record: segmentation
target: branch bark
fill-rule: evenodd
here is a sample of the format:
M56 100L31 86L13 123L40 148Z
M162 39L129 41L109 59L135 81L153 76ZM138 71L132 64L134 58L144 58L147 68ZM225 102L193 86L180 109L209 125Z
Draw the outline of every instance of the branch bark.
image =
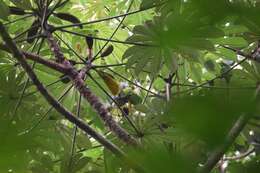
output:
M91 136L99 142L105 147L115 154L121 157L125 157L125 154L116 146L108 140L94 130L88 125L68 111L51 96L41 83L34 72L33 71L30 66L26 61L25 56L17 47L9 35L1 22L0 23L0 34L10 50L11 50L15 58L16 58L27 73L30 78L40 92L45 98L48 102L50 104L60 113L68 120L79 127L82 130Z
M61 64L59 64L55 62L47 60L40 56L35 54L23 51L20 52L24 55L25 58L33 61L46 66L52 69L60 72L64 74L66 74L68 70L69 69L65 66ZM0 44L0 49L5 51L9 53L13 53L12 52L6 45Z
M132 145L137 145L137 141L133 138L132 138L128 132L124 129L115 121L110 113L97 96L86 86L85 87L85 83L83 79L85 75L91 67L91 64L87 64L79 73L66 59L61 51L59 46L52 35L49 31L46 31L47 40L48 40L50 48L53 52L57 62L61 63L66 66L69 70L67 74L73 81L74 85L78 90L81 94L90 104L99 115L100 117L104 122L107 127L120 139L126 143Z
M224 161L237 160L243 159L244 158L248 156L254 152L255 152L255 148L249 148L247 151L239 155L232 156L223 158Z
M249 120L249 115L244 115L246 114L242 115L241 115L235 123L234 125L229 132L223 145L219 146L216 150L212 152L208 158L208 159L200 171L200 173L209 173L219 161L223 156L228 149L232 144L243 129L246 125Z
M48 102L51 105L62 115L68 120L75 125L88 134L96 140L106 148L119 157L123 159L121 160L126 163L138 172L144 172L143 168L139 166L139 164L133 160L128 158L123 151L111 142L98 133L87 124L85 124L82 120L78 118L70 112L66 110L63 106L56 101L56 99L51 96L46 89L41 83L34 72L33 71L30 66L26 61L25 57L22 52L18 49L16 45L11 38L4 27L1 21L0 24L0 34L7 45L9 50L11 50L13 55L18 61L24 69L28 75L39 91L44 97Z
M52 69L60 72L64 74L66 74L69 70L70 69L62 64L59 64L55 62L51 61L49 61L45 59L38 55L30 53L24 51L20 52L28 59L36 62L46 66Z

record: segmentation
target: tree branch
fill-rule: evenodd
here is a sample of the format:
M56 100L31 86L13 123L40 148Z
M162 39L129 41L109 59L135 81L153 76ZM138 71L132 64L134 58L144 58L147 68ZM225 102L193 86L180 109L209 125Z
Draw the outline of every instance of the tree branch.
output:
M126 143L132 145L136 145L137 141L133 138L130 135L127 131L126 131L115 121L110 113L97 96L86 86L85 87L85 83L83 79L85 75L89 70L92 66L91 64L87 64L79 73L65 58L54 38L50 32L46 30L47 40L49 41L49 45L54 54L56 58L56 61L63 64L64 65L69 68L69 72L67 74L73 81L75 88L77 88L80 93L90 104L99 115L100 117L104 122L107 127L120 139Z
M68 120L74 124L75 124L82 130L91 136L103 145L112 152L117 155L121 157L125 157L124 153L116 146L94 130L89 126L75 116L70 112L68 111L52 97L44 87L35 74L28 63L26 62L25 57L23 54L17 47L9 35L1 22L0 23L0 34L12 52L15 58L16 58L27 73L30 78L40 92L45 98L48 102L50 104L60 113Z
M116 155L122 158L124 162L126 162L133 167L136 171L141 172L139 171L143 172L143 170L135 161L129 160L126 156L121 150L120 148L119 148L111 142L98 133L88 125L84 123L81 119L78 118L70 112L68 111L51 96L39 80L36 75L33 71L30 66L26 61L25 57L23 54L17 47L9 35L1 22L0 23L0 34L10 50L11 50L14 56L18 61L27 73L31 80L36 86L37 88L44 97L48 102L51 105L62 115L68 120L79 127L82 130L98 141L100 143L109 150Z
M244 158L248 156L254 152L255 152L255 148L249 148L247 151L239 155L234 156L226 157L223 158L224 161L239 160Z
M58 71L64 74L66 74L68 72L69 68L68 68L62 64L59 64L55 62L46 60L41 57L41 56L27 52L23 51L21 53L28 59L36 62L46 66L53 69Z
M68 69L67 67L61 64L59 64L55 62L47 60L40 56L35 54L23 51L20 52L25 56L25 58L33 61L46 66L52 69L60 72L64 74L67 73ZM6 45L2 44L0 44L0 49L5 51L9 53L12 53L11 49L9 49Z
M201 169L200 172L203 173L209 173L214 167L222 157L235 140L240 133L246 125L249 120L249 115L242 114L235 123L231 130L229 132L224 143L220 146L214 151L209 156L207 161Z
M141 136L141 131L140 133L138 129L135 125L130 118L126 113L121 107L115 99L100 85L97 80L95 80L89 73L89 76L96 85L111 99L115 104L120 111L121 111L122 115L127 121L134 130L138 136Z
M238 55L242 56L250 60L257 61L255 62L260 62L259 56L258 58L257 55L251 54L252 55L248 54L247 54L238 49L232 48L224 45L220 45L224 48L230 50L234 52Z

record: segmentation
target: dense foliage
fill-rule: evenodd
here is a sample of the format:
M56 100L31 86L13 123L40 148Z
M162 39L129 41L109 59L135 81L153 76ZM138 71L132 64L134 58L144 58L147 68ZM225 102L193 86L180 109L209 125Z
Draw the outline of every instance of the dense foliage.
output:
M0 123L0 172L27 173L80 173L89 172L124 173L145 172L149 173L168 172L184 173L191 172L207 172L250 173L259 172L260 130L259 102L260 76L260 1L256 0L128 0L10 0L0 0L0 21L20 51L44 86L59 103L76 117L105 137L103 143L76 122L63 115L57 105L53 105L48 102L33 80L29 78L24 64L15 52L5 32L0 28ZM29 53L43 58L41 62L30 58ZM49 62L61 65L59 70L50 67ZM63 72L67 64L75 70ZM80 86L80 79L84 80L85 87ZM59 53L65 56L65 60L59 59ZM107 119L107 115L111 115L113 120ZM97 98L102 103L96 103ZM110 146L116 146L112 151ZM129 137L123 135L129 133ZM107 142L112 145L103 144Z

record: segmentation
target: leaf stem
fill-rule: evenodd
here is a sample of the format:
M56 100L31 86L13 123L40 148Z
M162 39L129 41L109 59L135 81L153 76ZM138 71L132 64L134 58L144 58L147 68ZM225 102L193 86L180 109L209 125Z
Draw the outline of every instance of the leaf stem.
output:
M63 29L65 28L76 27L82 25L86 25L102 22L110 20L117 18L131 15L145 11L146 11L158 6L159 5L155 5L145 8L130 12L123 14L110 17L105 18L92 21L88 22L84 22L75 24L66 25L60 26L55 28L54 31L57 30Z
M157 45L148 44L136 42L127 41L123 41L111 39L102 38L94 36L90 36L85 34L79 33L76 32L63 29L59 29L59 31L68 33L81 37L85 37L87 36L92 38L96 40L107 41L115 43L123 44L132 45L138 46L149 47L157 47Z

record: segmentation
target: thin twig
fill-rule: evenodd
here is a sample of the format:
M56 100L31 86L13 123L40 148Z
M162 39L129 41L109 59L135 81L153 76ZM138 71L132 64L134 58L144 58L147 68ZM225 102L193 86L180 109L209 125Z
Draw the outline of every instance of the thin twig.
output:
M48 7L48 1L46 0L44 2L44 7L41 17L41 28L44 28L44 25L47 19L46 15Z
M93 65L92 67L93 69L97 68L101 68L114 67L123 66L127 64L125 63L122 63L118 64L114 64L100 65Z
M96 40L104 41L108 41L110 42L122 44L133 45L137 46L150 47L158 47L158 45L147 44L143 43L135 42L127 41L123 41L112 39L101 38L99 37L94 36L90 36L86 34L78 33L76 32L63 29L59 29L59 31L68 33L81 37L85 37L87 36L92 38Z
M212 82L217 79L221 78L222 76L227 74L231 72L233 70L238 66L244 62L249 58L247 57L246 57L233 66L226 71L217 76L210 80L206 82L205 82L193 87L193 88L188 89L183 91L177 92L179 93L175 93L172 95L177 95L187 93L194 90L202 87L206 85L211 82Z
M63 76L63 77L57 80L46 85L45 88L47 88L51 87L51 86L56 84L60 82L64 79L68 77L67 76ZM34 90L36 91L33 91L25 95L24 97L28 97L40 91L38 90Z
M256 86L252 86L236 87L229 87L213 86L201 86L201 88L216 89L232 89L236 90L245 89L245 90L256 89ZM179 86L192 87L196 87L196 85L192 84L188 84L178 83L180 84L176 83L173 83L173 86Z
M32 14L30 14L16 19L15 20L4 23L5 26L12 24L18 21L20 21L26 19L30 17L31 17L35 16Z
M32 29L36 28L40 26L39 24L32 26L24 31L20 33L13 38L15 40L19 38L25 34L31 29Z
M77 134L77 130L78 130L76 125L75 124L73 131L73 136L72 141L71 152L69 164L69 171L71 171L72 161L74 155L75 149L76 140ZM77 107L77 111L76 113L77 117L80 117L80 113L81 105L82 96L80 95L78 100Z
M54 11L58 8L62 6L68 2L70 1L68 0L64 0L66 1L60 2L63 0L59 0L55 6L51 9L47 15L47 20L49 18Z
M108 40L112 39L115 35L119 29L120 27L123 23L127 16L124 16L120 22L117 26L115 30L114 30L112 34L109 38ZM107 41L96 54L93 58L92 61L95 61L99 55L105 48L109 43L109 41ZM127 13L129 12L133 4L134 0L132 0L130 3L128 8L126 12Z
M128 29L129 32L132 32L130 28L126 25L123 23L122 24L123 27ZM112 11L106 6L104 6L107 11L110 12ZM114 18L119 22L120 22L120 19L118 18Z
M35 124L31 127L25 131L21 133L20 132L20 136L22 134L26 134L31 132L35 129L41 124L44 119L46 119L47 115L52 111L54 107L52 106L51 105L48 109ZM71 85L68 89L64 91L65 92L61 94L61 96L56 100L59 102L61 102L63 98L67 95L70 90L72 89L73 85Z
M18 101L15 107L14 112L11 119L13 121L15 117L17 111L22 101L22 100L24 97L25 92L30 81L29 77L28 77L25 83L23 88L22 93L20 96ZM39 47L37 51L37 55L39 53L42 47L44 40L43 38L42 40ZM37 44L39 40L40 39L37 39L32 49L33 52L34 50L35 49ZM32 66L32 69L34 69L36 63L34 62Z
M21 39L14 41L17 43L21 43L27 41L31 39L40 38L44 37L44 35L42 34L39 34L32 36L24 38L25 39Z
M149 85L148 90L150 91L154 82L154 79L156 78L153 77ZM146 104L145 103L148 97L150 92L147 92L143 101L142 104Z
M85 61L72 47L67 43L56 33L54 33L58 38L60 40L66 45L68 49L72 51L84 64L85 62Z
M254 152L255 152L255 148L250 148L245 152L235 156L225 157L222 159L225 161L240 160L248 156Z
M155 7L160 6L158 5L153 5L153 6L145 8L130 12L123 14L110 17L105 18L92 21L79 23L75 24L66 25L60 26L55 28L54 30L58 30L66 28L75 27L82 25L86 25L102 22L110 20L117 18L118 18L131 15L145 11L149 10Z

